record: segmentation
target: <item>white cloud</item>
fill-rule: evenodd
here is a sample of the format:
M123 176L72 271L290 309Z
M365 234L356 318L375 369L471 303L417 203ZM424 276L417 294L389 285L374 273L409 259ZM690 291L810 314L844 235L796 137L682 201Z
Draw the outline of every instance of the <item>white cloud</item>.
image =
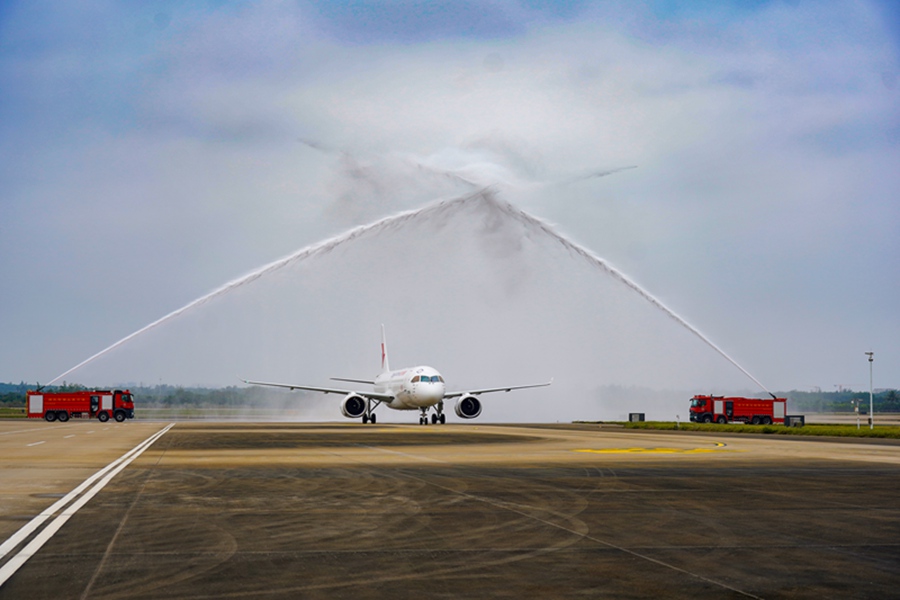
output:
M101 347L242 272L349 226L467 189L463 181L499 182L508 199L553 222L687 315L773 387L830 386L829 377L852 380L858 366L844 347L898 353L897 285L898 151L897 89L885 84L884 73L898 71L893 43L868 3L772 4L757 12L659 23L645 11L635 15L620 7L549 25L527 24L522 33L487 40L443 38L432 42L343 45L322 34L320 16L288 3L205 14L173 11L168 26L123 46L105 38L118 79L96 78L90 47L80 40L76 62L62 49L28 60L42 75L31 83L21 69L14 71L31 98L58 80L60 63L87 70L90 93L75 91L58 139L43 134L18 152L7 142L1 251L0 275L24 292L3 294L3 336L26 341L7 353L0 379L47 379ZM59 107L50 99L7 139L23 140ZM563 184L573 175L632 165L639 168L603 178ZM22 250L20 233L40 228L42 242ZM111 286L129 289L129 302L98 292ZM38 282L57 284L59 299L43 298ZM886 385L900 385L900 373L885 368ZM91 104L108 93L116 102Z

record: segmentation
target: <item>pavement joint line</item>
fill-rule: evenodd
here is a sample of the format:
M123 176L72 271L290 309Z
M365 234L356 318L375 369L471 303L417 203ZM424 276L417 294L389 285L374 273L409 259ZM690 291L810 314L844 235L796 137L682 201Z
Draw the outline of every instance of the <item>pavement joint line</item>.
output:
M171 423L90 477L64 497L22 527L0 546L0 559L6 556L60 509L70 505L21 550L0 568L0 587L64 525L71 517L119 473L172 427L175 423ZM91 485L94 486L73 503L68 505Z

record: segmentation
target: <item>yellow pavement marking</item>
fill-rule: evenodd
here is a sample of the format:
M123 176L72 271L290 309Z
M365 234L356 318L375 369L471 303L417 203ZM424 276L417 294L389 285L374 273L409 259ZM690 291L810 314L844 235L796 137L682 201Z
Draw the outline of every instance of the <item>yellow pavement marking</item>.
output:
M716 448L649 448L643 447L621 448L587 449L573 449L574 452L606 454L636 454L640 453L653 454L678 454L711 453L720 451L726 444L717 442L715 444Z

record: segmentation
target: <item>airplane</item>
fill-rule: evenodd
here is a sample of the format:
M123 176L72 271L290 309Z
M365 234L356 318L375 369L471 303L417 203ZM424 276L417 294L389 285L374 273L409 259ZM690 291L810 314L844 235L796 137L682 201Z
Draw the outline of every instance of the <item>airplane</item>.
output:
M444 400L458 398L455 408L456 416L465 419L474 419L482 413L482 406L478 396L482 394L548 386L552 384L552 379L545 383L478 389L460 392L446 392L444 379L436 369L424 365L392 371L389 366L384 326L382 324L382 371L374 380L368 380L332 377L331 380L373 385L375 391L360 391L279 383L241 380L248 385L258 385L345 395L341 405L341 411L344 416L351 419L361 418L363 424L376 422L375 408L382 404L396 410L420 410L419 425L428 425L428 410L432 409L431 424L445 424Z

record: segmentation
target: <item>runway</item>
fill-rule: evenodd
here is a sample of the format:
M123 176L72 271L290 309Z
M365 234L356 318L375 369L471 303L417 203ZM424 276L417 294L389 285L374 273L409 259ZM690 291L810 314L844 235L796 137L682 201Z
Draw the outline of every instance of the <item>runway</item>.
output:
M884 598L900 596L900 445L635 431L589 425L515 426L452 423L447 426L180 422L161 436L79 510L0 589L0 598L490 598L557 597L666 598ZM0 542L93 474L169 424L137 421L119 424L0 421Z

